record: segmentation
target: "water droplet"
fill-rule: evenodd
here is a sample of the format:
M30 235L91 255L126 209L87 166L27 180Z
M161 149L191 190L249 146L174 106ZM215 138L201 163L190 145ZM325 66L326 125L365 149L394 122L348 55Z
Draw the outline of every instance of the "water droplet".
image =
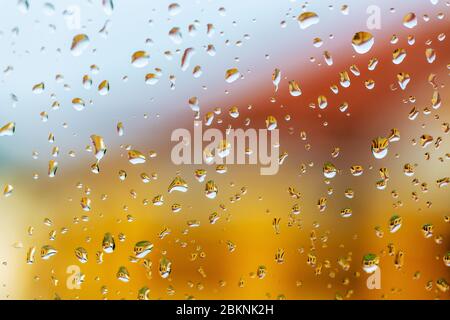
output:
M89 38L86 34L79 34L74 36L72 41L71 48L70 47L71 53L75 56L79 56L86 50L90 43Z
M343 209L342 209L340 213L341 217L346 218L348 218L352 216L352 209L350 208L345 208Z
M15 126L16 128L15 122L10 122L4 125L4 126L0 128L0 136L13 136L15 132Z
M368 52L372 47L374 43L374 39L371 33L362 31L355 33L352 39L352 44L355 51L360 54L364 54Z
M328 104L327 102L327 98L324 96L322 95L318 97L318 105L320 109L324 109L326 108Z
M276 118L272 116L268 116L266 119L266 127L268 131L273 130L277 128L277 122Z
M193 70L193 75L195 78L199 78L202 74L202 70L201 66L198 65L194 67Z
M398 215L394 215L390 218L389 222L389 225L390 233L394 233L398 231L401 227L402 223L402 218Z
M402 63L406 56L406 50L401 48L399 48L393 51L393 63L398 65L398 64Z
M378 64L378 59L376 58L371 58L369 61L368 66L368 70L372 71L375 70L375 69Z
M108 81L106 80L104 80L99 84L98 89L98 93L101 95L107 95L110 89L110 86Z
M318 23L319 23L319 17L316 13L312 12L302 12L297 18L299 25L301 29L305 29L309 27Z
M41 249L41 257L43 260L47 260L53 256L57 253L57 250L51 246L49 245L44 245Z
M392 128L390 133L389 138L388 137L389 142L396 142L400 140L400 131L398 129L394 128Z
M9 197L12 193L14 189L12 185L8 184L6 184L3 191L3 195L6 197Z
M140 241L135 244L134 249L134 253L135 257L141 259L143 258L152 251L153 247L153 245L151 242L147 241L143 240L145 241Z
M176 44L180 44L182 41L182 34L180 30L181 29L177 27L173 27L169 32L169 36L172 41Z
M403 25L408 28L410 29L414 28L417 24L417 18L415 14L411 12L407 14L406 14L403 19Z
M330 179L335 177L337 173L337 169L336 168L332 163L328 162L324 164L323 169L323 173L326 178Z
M132 55L131 60L131 62L134 67L141 68L147 66L147 65L149 61L149 54L145 51L137 51Z
M104 156L106 152L106 146L102 137L97 135L91 135L91 140L94 147L94 154L98 161L100 161Z
M410 77L408 73L400 72L402 73L398 73L397 76L398 83L401 89L404 90L405 90L407 86L410 81Z
M281 71L279 69L275 69L272 75L272 81L275 87L275 91L278 91L278 87L281 79Z
M82 111L85 107L85 103L83 99L79 98L73 98L72 100L72 104L73 108L77 111Z
M228 83L232 83L238 79L239 79L240 75L240 73L238 69L237 68L227 69L225 76L225 81Z
M118 122L116 128L116 130L119 136L123 136L124 134L124 127L122 122Z
M32 246L34 247L30 247L27 252L26 261L27 264L33 264L35 261L35 257L36 247Z
M140 151L134 150L129 150L128 153L128 161L134 165L138 164L142 164L146 162L146 158L144 154L143 155Z
M341 86L345 88L349 87L351 83L350 80L349 76L347 71L343 71L339 73L340 82Z
M150 289L147 287L145 286L140 289L139 288L138 295L138 300L150 300L150 296L149 298L150 293Z
M302 93L302 92L299 85L296 80L293 80L289 81L289 91L290 95L296 97L301 95Z
M162 278L166 278L170 275L171 271L171 265L172 265L171 261L166 258L164 255L160 260L159 263L159 273Z
M89 89L91 88L92 84L92 80L90 76L88 75L84 75L82 81L83 87L88 90Z
M443 255L443 259L444 263L447 267L450 267L450 251L447 251L447 253Z
M422 232L425 238L429 238L433 236L434 226L431 224L424 224L422 227Z
M333 65L333 60L330 52L328 51L324 51L323 54L324 59L327 65L329 66Z
M145 83L150 85L154 85L154 84L158 83L159 79L159 78L156 74L152 73L148 73L147 75L146 73L145 79Z
M54 160L50 160L48 164L48 176L51 178L55 177L58 167L58 162Z
M181 69L184 71L188 69L190 64L190 61L195 52L194 48L186 48L184 52L181 61Z
M381 159L385 157L387 155L388 151L388 147L389 143L388 139L382 137L378 137L372 141L372 147L371 145L372 153L376 159Z
M174 16L180 13L181 11L181 6L177 3L173 3L168 6L168 11L171 16Z
M105 253L113 253L115 249L115 242L114 238L111 233L105 233L105 234L102 241L102 248Z
M91 199L87 197L82 197L80 201L80 204L83 210L86 211L90 211L91 209Z
M218 190L217 186L213 180L209 180L206 184L205 187L205 194L209 199L213 199L217 196Z
M367 273L373 273L378 267L379 262L379 258L376 254L370 253L368 254L366 254L363 258L362 265L363 263L363 270Z
M425 51L425 55L427 60L430 64L434 62L436 58L436 54L434 50L435 49L429 48L428 47Z
M84 263L88 262L88 254L85 248L81 247L79 247L75 249L75 255L77 259L78 259L80 263Z
M40 94L45 90L45 86L44 82L40 82L42 83L35 84L32 88L32 92L36 94Z
M125 266L121 266L118 271L116 275L116 278L121 281L124 282L129 282L130 278L130 275L128 270Z
M188 190L188 186L185 180L178 176L174 178L174 179L171 183L168 188L168 192L171 193L173 192L171 191L187 192Z

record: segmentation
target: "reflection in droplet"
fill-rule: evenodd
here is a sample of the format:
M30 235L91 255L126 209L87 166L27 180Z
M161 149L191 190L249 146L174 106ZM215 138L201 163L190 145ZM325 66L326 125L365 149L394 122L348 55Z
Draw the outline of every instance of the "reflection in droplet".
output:
M71 53L75 56L80 56L89 45L89 37L85 34L79 34L74 36L72 41L71 48L70 47Z
M41 249L41 257L43 260L47 260L53 256L57 253L57 250L51 246L49 245L44 245Z
M388 151L388 147L389 143L388 139L382 137L378 137L372 141L372 145L371 150L372 148L372 153L376 159L381 159L383 158L387 155Z
M160 259L159 264L159 273L162 278L166 278L170 275L171 271L171 261L169 260L164 256Z
M145 83L150 85L154 85L154 84L158 83L159 79L159 78L156 74L152 73L148 73L147 75L146 73L145 79Z
M305 29L315 24L319 23L319 17L316 13L312 12L302 12L297 18L297 20L301 29Z
M91 209L91 199L87 197L82 197L80 201L80 204L83 210L86 211L90 211Z
M213 199L217 196L218 190L218 189L214 181L212 180L210 180L206 183L205 188L205 193L206 197L211 198L209 199Z
M398 83L401 89L404 90L405 90L407 86L410 81L410 77L408 73L400 72L402 73L398 73L397 76Z
M135 52L134 52L131 58L131 62L134 67L141 68L147 66L147 65L149 61L149 54L145 51L137 51Z
M403 25L408 28L414 28L417 24L417 18L415 14L411 12L407 14L406 14L403 19Z
M32 88L32 92L36 94L40 94L45 90L45 86L44 82L39 83L35 84Z
M406 50L402 48L399 48L393 51L393 60L392 60L394 64L398 64L402 63L406 56Z
M278 91L278 87L281 79L281 72L278 68L276 69L275 69L272 75L272 81L275 87L275 91Z
M73 108L77 111L82 111L85 107L85 103L83 99L79 98L76 98L72 99L72 104Z
M108 81L106 80L104 80L99 84L98 89L98 93L101 95L107 95L110 89L110 86Z
M111 233L105 233L105 234L102 241L102 247L104 252L106 253L110 253L114 252L115 248L115 242L114 238Z
M141 259L143 258L151 252L153 248L153 244L151 242L144 240L136 243L133 250L134 252L135 257Z
M296 80L292 80L290 81L289 82L289 92L291 95L292 96L296 97L301 95L302 93L302 92L299 85Z
M225 80L227 83L231 83L239 79L240 75L239 71L237 68L227 69L225 76Z
M355 51L360 54L364 54L368 52L372 47L374 43L374 39L371 33L362 31L360 32L355 33L352 39L352 44Z
M425 55L427 60L430 64L434 62L436 58L436 54L434 50L435 49L429 48L428 47L425 51Z
M273 130L277 128L277 122L276 118L272 116L268 116L266 119L266 127L268 131Z
M186 48L184 52L181 61L181 69L184 71L188 69L190 64L190 61L195 52L194 48Z
M84 263L88 262L88 253L86 249L82 247L79 247L75 249L75 255L78 260L80 263Z
M90 76L88 75L84 75L83 78L82 83L84 88L86 89L90 89L92 85L92 80Z
M128 153L128 158L129 162L135 165L136 164L141 164L146 162L146 158L144 154L143 155L140 151L134 150L129 150Z
M4 125L4 126L0 128L0 136L13 136L15 132L15 128L16 128L15 122L10 122Z
M121 266L118 271L116 275L116 278L121 281L124 282L129 282L130 278L130 275L128 270L125 266Z
M33 264L35 261L35 257L36 247L33 246L29 248L27 252L26 261L27 264Z
M11 185L10 184L6 184L3 191L3 195L6 197L9 197L12 193L14 189L15 188Z
M343 71L339 73L340 82L341 86L345 88L349 87L351 83L350 80L349 76L347 71Z
M180 44L182 41L182 34L180 30L181 29L177 27L173 27L169 32L169 36L172 41L176 44Z
M98 161L99 160L100 161L102 159L106 152L106 146L102 137L97 135L91 135L91 139L92 143L94 146L94 154Z
M168 6L168 11L171 16L174 16L180 13L181 11L181 6L177 3L173 3Z
M202 70L201 66L198 65L193 68L193 72L192 72L194 77L197 78L199 78L202 74Z
M188 190L188 186L185 180L178 176L174 178L174 179L171 183L168 188L168 192L171 193L174 191L185 192L189 191Z
M58 167L58 162L54 160L50 160L48 164L48 176L51 178L55 177Z
M324 164L323 169L323 173L326 178L330 179L335 177L337 173L337 169L336 168L332 163L328 162Z

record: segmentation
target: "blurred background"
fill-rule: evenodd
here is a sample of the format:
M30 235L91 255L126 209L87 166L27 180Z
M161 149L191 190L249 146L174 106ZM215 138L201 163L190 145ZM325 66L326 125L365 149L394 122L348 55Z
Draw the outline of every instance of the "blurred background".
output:
M449 94L448 83L450 56L447 34L450 29L449 3L443 0L405 1L204 1L38 0L20 1L3 1L0 13L0 82L0 126L15 122L15 134L0 134L0 186L7 189L0 199L0 299L137 299L139 288L149 287L149 299L449 299L449 290L436 284L439 279L450 281L449 267L443 261L450 248L448 185L439 187L438 179L448 179L450 170L448 151ZM197 96L200 118L220 108L210 126L225 131L227 127L264 129L267 116L275 116L280 134L279 152L289 154L275 176L261 176L258 165L228 165L226 173L217 173L214 165L174 165L170 159L172 131L180 127L193 131L194 114L187 101ZM364 254L378 254L382 288L370 290L365 283L369 275L361 268ZM400 141L390 143L388 155L379 161L371 153L371 141L377 137L388 137L394 127L400 131ZM358 54L352 46L353 35L361 30L372 33L374 45L366 54ZM102 136L107 149L96 174L91 167L96 161L90 135ZM145 268L143 259L132 259L135 242L149 240L154 246ZM102 240L107 231L113 235L117 246L112 254L103 253L103 264L96 263L96 252L102 250ZM68 266L78 266L85 277L79 289L70 288ZM177 174L187 182L189 191L168 193L168 187ZM318 22L302 30L297 19L302 12L315 12ZM128 161L128 149L140 150L147 158L146 163L134 165ZM215 200L205 197L205 181L214 180L219 191ZM132 54L143 50L150 56L142 68L132 64ZM159 264L162 256L171 261L171 274L166 278L160 277ZM395 233L389 233L389 219L395 214L402 216L402 227ZM338 170L336 177L327 180L322 173L325 162L332 162ZM389 169L389 180L384 190L377 189L381 168ZM226 70L237 67L241 77L232 83L225 81ZM303 94L295 98L289 92L288 82L296 79ZM188 47L195 50L185 71L181 68L182 56ZM397 73L408 73L411 80L404 91L398 84ZM41 247L50 245L58 252L47 260L41 258ZM410 29L402 23L409 12L414 12L418 24ZM404 48L406 56L401 64L393 64L393 51ZM126 266L130 280L126 283L116 278L120 266ZM346 89L339 82L339 73L347 70L351 85ZM74 253L79 246L87 251L88 261L82 264ZM277 92L271 78L276 68L282 72ZM433 236L425 239L421 226L433 224ZM58 161L56 176L48 175L49 160ZM364 167L362 176L353 176L349 169L355 164ZM196 168L208 171L202 184L194 176ZM36 246L35 262L27 265L27 251ZM77 111L71 102L77 98L84 100L84 110ZM432 135L432 144L421 147L421 135ZM321 213L317 205L320 198L327 198L327 208ZM86 39L71 49L74 36L82 34ZM415 168L413 177L403 173L405 163ZM318 108L318 96L327 97L327 108ZM81 204L83 196L90 200L90 211L84 211ZM154 206L151 199L162 194L164 205ZM440 108L432 108L434 93L439 92ZM302 195L294 200L287 190L291 186ZM265 266L266 274L261 280L256 273L259 266ZM214 225L208 220L213 211L221 217ZM230 117L229 108L237 106L240 117ZM350 207L352 216L344 219L339 212ZM318 259L314 267L307 263L309 253ZM150 72L159 80L152 84L145 81ZM106 79L110 88L99 92L98 86ZM435 59L427 59L426 49L434 49ZM379 60L374 70L368 68L370 59ZM180 203L182 210L175 214L170 206ZM408 116L414 107L419 112L413 121ZM290 214L295 203L301 208L298 215ZM395 245L395 256L389 256L388 244ZM368 20L377 22L375 29L368 30ZM354 198L345 197L346 189L354 190ZM374 80L373 89L366 88L365 80ZM118 122L123 123L123 136L117 133ZM273 219L280 219L278 233L273 226ZM141 181L142 172L150 177L148 184ZM326 50L332 58L332 64L324 60ZM349 106L343 113L338 107L345 102ZM189 221L198 221L199 227L189 227ZM168 35L176 27L181 35ZM284 252L283 259L274 259L277 253ZM394 263L400 250L404 257ZM360 72L349 71L354 64ZM337 85L337 95L329 88ZM159 236L167 228L167 236Z

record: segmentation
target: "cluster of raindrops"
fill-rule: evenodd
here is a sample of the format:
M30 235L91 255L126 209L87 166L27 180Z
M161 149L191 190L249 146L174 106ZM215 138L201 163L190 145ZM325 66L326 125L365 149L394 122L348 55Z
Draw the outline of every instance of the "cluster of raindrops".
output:
M317 87L323 92L311 94L306 77L291 78L289 71L277 66L260 82L271 86L269 103L276 105L283 99L304 107L303 97L315 96L304 109L315 113L321 122L320 129L331 126L333 121L347 121L356 110L365 106L349 103L347 93L361 85L368 96L379 88L393 94L399 105L409 105L410 111L402 109L398 127L379 125L377 135L365 138L363 148L370 161L354 158L344 146L336 145L324 159L310 160L313 147L321 147L310 130L302 129L296 133L293 111L281 117L270 108L260 111L264 117L246 118L242 121L247 128L253 122L271 132L280 132L295 136L295 147L275 143L270 146L281 150L277 160L282 170L290 165L299 153L302 159L291 179L284 182L282 201L287 203L288 210L266 211L265 221L275 237L276 249L266 254L269 258L264 261L255 261L253 270L238 270L244 275L230 280L237 289L245 288L251 279L266 280L299 255L315 279L328 275L327 281L334 281L339 277L346 292L335 291L334 299L350 299L357 289L355 283L365 281L361 271L371 275L378 270L381 263L391 263L396 270L402 270L413 253L402 249L395 237L414 224L410 214L397 214L406 203L404 188L397 187L407 179L413 190L410 194L413 201L420 204L420 212L434 205L427 196L432 188L441 198L450 181L449 174L437 177L426 174L430 167L415 159L400 161L407 152L418 154L428 162L448 168L449 153L442 150L450 129L449 123L445 119L443 96L445 85L441 75L449 72L450 64L442 65L439 56L445 53L430 39L426 41L424 50L416 44L415 32L422 29L431 18L425 14L422 22L416 13L408 12L396 23L401 30L386 43L371 30L353 30L341 47L357 61L337 70L339 54L330 47L320 53L321 60L311 57L318 68L330 68L334 81ZM150 300L154 274L167 285L167 296L173 296L177 293L172 280L184 272L176 251L165 250L164 238L189 251L189 262L200 262L195 270L202 282L188 281L187 286L201 292L206 286L203 282L214 270L205 266L210 254L194 238L186 240L194 230L218 230L233 220L239 204L256 195L250 186L224 182L233 173L234 167L213 161L227 158L232 151L231 141L224 139L200 151L205 165L180 167L168 177L156 165L161 145L149 150L141 145L123 142L129 139L127 121L115 119L110 125L120 144L119 151L122 162L113 179L104 181L125 185L136 176L135 171L142 169L137 178L148 188L141 203L143 207L167 209L171 216L183 219L181 233L179 226L161 225L157 234L139 237L131 232L112 230L100 235L87 236L84 245L76 244L70 250L71 258L82 266L93 264L105 266L103 275L94 277L98 284L111 273L106 269L113 266L114 279L119 283L130 283L145 276L147 280L134 295L139 300ZM170 25L165 34L175 51L167 50L162 53L167 60L175 59L171 70L153 64L161 53L149 37L141 47L133 47L126 59L129 74L137 72L148 89L168 84L169 90L176 90L184 73L189 73L193 81L213 72L200 64L204 59L223 54L224 47L215 39L225 35L222 24L196 20L188 25L178 25L176 17L185 13L183 5L170 2L164 14ZM333 215L337 217L336 227L362 215L363 206L376 205L372 203L361 204L364 189L359 181L364 178L371 181L370 186L377 195L382 192L393 199L392 210L382 226L373 226L376 244L357 257L342 244L338 245L340 257L327 256L327 249L336 231L323 227L319 221L324 216ZM92 61L77 79L77 87L85 92L96 88L95 95L70 96L71 111L82 116L96 106L97 101L110 98L116 89L116 79L98 78L107 73ZM183 108L192 111L195 119L209 128L227 123L227 132L256 108L251 104L209 108L200 106L201 93L188 93ZM89 161L83 168L95 181L106 179L102 172L112 164L107 157L118 152L117 144L98 128L89 128L88 135L83 134ZM72 231L69 227L56 228L57 223L46 217L42 223L50 229L45 243L29 245L24 256L25 264L34 265L40 259L52 264L67 247L58 239ZM329 45L315 31L322 23L321 12L310 11L308 3L289 10L286 16L291 17L300 37L310 37L314 50ZM413 231L423 236L424 246L433 241L440 253L436 258L446 268L450 267L450 251L446 247L445 224L433 224L426 215L420 215L421 227ZM108 193L94 198L94 192L85 182L77 182L75 187L83 193L75 201L82 216L73 218L73 224L89 223L93 218L98 202L108 200ZM72 59L82 59L96 52L95 36L81 28L64 43ZM52 183L71 169L66 158L61 157L55 130L49 133L46 141L52 145L50 158L43 169ZM227 89L245 86L248 70L241 66L239 57L234 59L235 65L219 65L221 82ZM97 33L106 38L115 31L112 27L116 5L114 0L101 0L101 8L107 18ZM287 228L298 229L309 237L294 253L279 240ZM406 67L419 49L423 64L432 70L425 82ZM300 181L310 174L325 185L325 190L306 196ZM13 119L4 119L0 129L0 139L5 141L24 128ZM445 276L426 282L425 290L434 291L436 298L450 290ZM65 108L55 93L50 93L49 109L38 113L42 123L48 122L52 112ZM240 250L239 236L220 240L219 248L232 257ZM195 209L183 195L194 198L200 194L202 201L214 208L205 214L191 215ZM55 85L47 80L37 82L31 86L31 94L45 95ZM404 121L412 126L420 120L419 134L410 138L411 131L399 133ZM75 276L73 285L85 287L93 277L80 272ZM20 0L17 4L19 11L26 15L34 7L32 1ZM419 105L413 90L422 90L429 95L428 102ZM6 183L3 190L4 197L14 197L17 192L12 184ZM71 88L62 73L54 76L55 83L64 83L64 88L70 92ZM123 252L131 240L132 248L128 246L127 259L117 264L118 251ZM56 15L55 5L49 2L44 5L46 15ZM339 10L344 19L351 14L352 7L343 4ZM238 49L251 38L246 32L234 45ZM137 219L124 204L127 222L132 223ZM100 288L101 298L108 298L109 287L102 284ZM228 17L226 7L218 7L217 17ZM135 187L127 192L132 199L141 199ZM245 148L246 159L257 154L250 146ZM305 220L310 214L315 219L309 231ZM345 236L358 241L364 232ZM257 202L271 197L268 189L264 196L258 195ZM446 33L439 33L437 41L446 42ZM388 58L382 54L382 49L390 44ZM67 150L71 158L79 157L75 150ZM289 27L289 21L283 20L280 24L282 29ZM226 280L219 280L218 289L227 286ZM34 225L25 232L33 239ZM32 158L37 160L41 154L33 149ZM52 273L51 281L57 288L58 280ZM3 74L13 72L14 66L8 66ZM435 19L442 20L445 13L438 13ZM18 96L11 94L14 104L18 103ZM450 218L446 214L442 222L449 224ZM296 288L303 285L303 280L296 280ZM380 67L390 71L380 76ZM195 299L194 294L186 294L184 298ZM330 115L334 110L338 111L339 118ZM125 83L130 79L125 74L121 80ZM200 39L201 47L190 39ZM421 273L417 270L413 279L418 279ZM347 186L339 192L341 181ZM224 45L229 46L233 41L226 39ZM64 11L63 15L70 16L74 12ZM286 299L282 292L275 298ZM424 82L432 88L419 87ZM312 207L317 212L309 212L306 207ZM20 249L24 245L19 242L14 245ZM32 179L39 180L39 174L35 173ZM328 289L339 287L328 283ZM427 119L432 117L436 121L431 124ZM282 113L289 107L281 105ZM410 47L400 47L403 41ZM82 173L80 181L87 180ZM336 204L346 203L336 209ZM431 6L439 2L431 0ZM351 156L352 163L345 162Z

